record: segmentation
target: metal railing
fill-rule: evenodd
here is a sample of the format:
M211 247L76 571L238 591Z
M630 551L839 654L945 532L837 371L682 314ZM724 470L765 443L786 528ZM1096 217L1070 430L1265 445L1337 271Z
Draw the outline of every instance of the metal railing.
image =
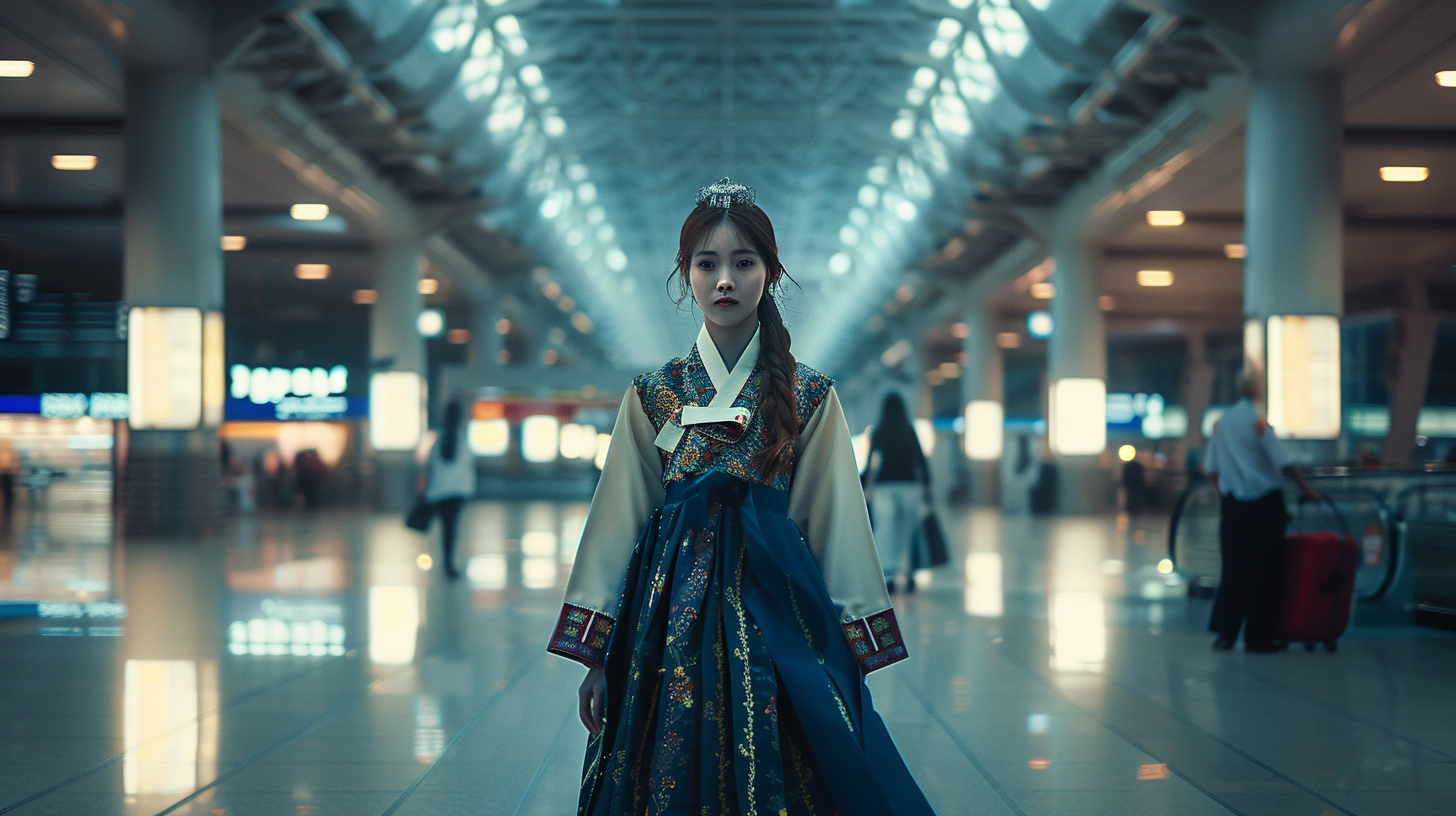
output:
M1404 521L1417 520L1456 524L1456 469L1356 470L1345 468L1316 469L1307 477L1314 488L1330 500L1327 504L1292 507L1291 531L1326 531L1352 535L1361 552L1355 583L1355 599L1368 602L1382 600L1405 566ZM1176 501L1169 527L1168 556L1177 571L1188 579L1190 595L1210 596L1218 584L1221 563L1218 532L1220 499L1207 481L1200 481L1190 484Z

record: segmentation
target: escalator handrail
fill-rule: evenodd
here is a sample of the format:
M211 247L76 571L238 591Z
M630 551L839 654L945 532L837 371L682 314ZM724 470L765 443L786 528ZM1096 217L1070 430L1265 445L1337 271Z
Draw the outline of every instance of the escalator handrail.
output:
M1178 527L1186 504L1191 496L1202 488L1212 488L1206 481L1199 479L1190 482L1181 493L1175 503L1170 519L1167 546L1167 557L1175 569L1178 563L1176 542Z
M1382 599L1393 584L1397 575L1401 550L1399 539L1399 515L1381 493L1371 488L1350 486L1341 490L1345 492L1364 494L1373 504L1384 531L1388 550L1385 570L1378 585L1367 593L1356 594L1356 598L1363 602L1373 602ZM1189 484L1180 495L1174 506L1170 519L1167 545L1168 557L1175 569L1178 565L1177 554L1177 538L1178 530L1186 505L1193 495L1202 489L1211 489L1211 485L1204 481L1200 480ZM1345 536L1355 542L1354 536L1342 514L1329 496L1325 496ZM1426 485L1415 485L1401 491L1398 496L1419 488L1423 489ZM1328 479L1343 477L1324 477Z
M1399 512L1400 520L1405 521L1405 516L1404 509L1406 500L1410 494L1427 492L1433 487L1456 487L1456 484L1448 485L1434 485L1426 483L1418 483L1406 487L1396 493L1392 500L1392 505Z

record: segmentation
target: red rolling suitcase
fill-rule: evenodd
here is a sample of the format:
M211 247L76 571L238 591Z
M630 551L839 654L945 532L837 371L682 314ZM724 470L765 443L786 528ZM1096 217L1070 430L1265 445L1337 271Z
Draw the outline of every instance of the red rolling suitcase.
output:
M1306 650L1313 650L1320 642L1332 653L1348 624L1351 612L1355 574L1358 563L1358 548L1350 535L1324 532L1287 534L1285 538L1286 558L1283 596L1274 639L1291 643L1304 642Z

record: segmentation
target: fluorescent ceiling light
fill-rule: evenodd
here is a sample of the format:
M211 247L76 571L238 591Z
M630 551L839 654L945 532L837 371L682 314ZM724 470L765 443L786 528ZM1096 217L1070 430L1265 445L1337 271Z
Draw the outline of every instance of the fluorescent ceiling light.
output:
M58 170L77 171L88 171L97 167L98 159L96 155L52 155L51 160L52 167Z
M1047 300L1052 299L1055 294L1055 284L1044 281L1031 284L1030 293L1033 298Z
M1456 87L1456 70L1445 70L1439 71L1435 74L1437 83L1444 87Z
M295 265L295 275L298 279L305 280L322 280L328 278L331 271L330 265L321 263L300 263Z
M423 295L432 295L439 291L439 283L438 279L430 278L421 278L417 284L417 291Z
M311 221L322 221L330 214L329 206L325 204L300 203L290 206L290 216L296 220Z
M1139 270L1137 273L1137 281L1140 286L1149 287L1166 287L1172 285L1174 278L1172 271L1166 270Z
M1231 243L1224 245L1223 250L1226 257L1232 259L1242 259L1247 258L1248 252L1247 246L1242 243Z
M1185 213L1180 210L1152 210L1147 212L1146 217L1148 223L1153 226L1177 226L1182 225L1185 221Z
M247 241L246 236L236 235L224 235L221 239L221 247L223 251L238 251L242 250L246 247Z
M7 78L22 78L30 76L34 71L35 66L33 61L26 60L0 60L0 77Z
M1418 182L1426 180L1429 175L1429 168L1421 166L1384 166L1379 169L1381 179L1388 182Z

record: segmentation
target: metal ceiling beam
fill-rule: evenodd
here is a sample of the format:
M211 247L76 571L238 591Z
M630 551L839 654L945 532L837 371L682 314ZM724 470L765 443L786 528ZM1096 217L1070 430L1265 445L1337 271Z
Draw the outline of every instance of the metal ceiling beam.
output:
M119 117L0 117L0 137L117 137L123 134L124 126L123 118Z

